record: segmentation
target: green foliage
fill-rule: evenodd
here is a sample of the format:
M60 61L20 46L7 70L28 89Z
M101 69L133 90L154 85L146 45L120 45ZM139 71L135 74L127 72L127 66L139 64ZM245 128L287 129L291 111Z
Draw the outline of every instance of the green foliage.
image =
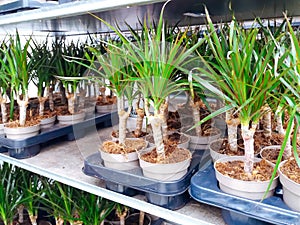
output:
M31 80L34 82L38 89L38 96L42 96L46 87L48 87L55 79L53 76L54 64L53 66L52 54L49 48L48 43L48 39L45 40L47 41L41 42L41 43L35 40L32 41L31 50L29 56L31 58L32 62L33 79Z
M1 179L0 180L0 219L3 220L3 221L5 225L12 224L13 219L15 214L16 214L18 206L22 203L23 195L22 191L20 189L20 184L22 184L21 169L17 167L15 167L7 163L1 163L0 168Z
M24 99L28 97L28 85L31 77L32 61L28 56L28 51L30 46L31 38L26 41L24 45L22 45L20 37L17 31L15 37L10 36L7 44L2 44L0 51L1 51L2 58L0 58L1 70L1 75L6 77L4 83L8 85L3 87L10 87L10 99L13 100L16 95L21 95ZM14 101L11 101L10 114L10 118L13 119Z

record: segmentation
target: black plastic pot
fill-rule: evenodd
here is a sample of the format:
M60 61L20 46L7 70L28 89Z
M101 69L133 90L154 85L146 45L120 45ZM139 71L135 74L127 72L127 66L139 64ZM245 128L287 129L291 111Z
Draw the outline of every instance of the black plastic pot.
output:
M191 164L186 175L179 180L171 181L161 181L145 177L143 175L141 168L137 168L129 171L120 171L105 167L101 158L100 153L95 153L87 157L84 161L84 165L83 172L87 175L99 178L105 180L107 188L120 193L131 196L138 194L145 194L145 195L150 203L174 210L181 208L189 201L190 197L188 193L188 189L190 185L190 180L193 174L197 172L200 161L203 160L203 151L197 151L193 153Z
M274 196L267 198L262 201L255 201L235 196L225 193L219 189L212 163L207 168L196 173L191 179L190 194L194 199L200 202L218 207L222 209L222 215L225 222L229 225L251 225L255 224L262 225L277 224L275 225L292 224L300 224L300 213L292 210L283 202L280 188L278 188Z
M19 159L29 158L38 154L43 146L50 143L48 142L55 139L66 140L70 141L84 137L86 133L87 128L92 127L106 127L111 125L111 118L113 114L109 113L110 114L96 114L95 117L87 119L79 123L71 125L62 125L56 124L52 127L44 130L39 134L35 136L28 138L20 140L14 140L3 137L0 137L0 152L8 151L9 155L12 157Z

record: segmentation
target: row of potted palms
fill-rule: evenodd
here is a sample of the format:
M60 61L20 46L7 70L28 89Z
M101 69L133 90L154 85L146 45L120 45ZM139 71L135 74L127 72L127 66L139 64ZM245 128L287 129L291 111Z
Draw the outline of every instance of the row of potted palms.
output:
M132 32L133 39L129 38L121 31L97 17L114 31L121 41L121 44L107 43L107 57L115 57L115 61L109 60L97 51L93 52L100 64L105 66L100 77L117 76L117 83L112 84L121 88L121 82L136 82L143 97L145 113L151 125L154 135L155 153L149 153L155 163L162 161L168 157L168 150L165 139L167 133L164 113L168 103L167 97L179 90L193 90L198 88L208 96L222 100L225 105L200 122L196 126L219 114L226 113L226 122L228 126L228 145L231 150L236 151L239 145L237 131L240 126L244 154L243 158L221 160L215 163L217 172L227 166L226 161L238 161L235 166L239 172L238 176L244 177L247 187L247 182L258 177L263 179L264 185L261 193L250 198L259 199L272 193L266 194L266 190L276 188L276 181L272 184L268 181L276 179L280 160L284 152L287 156L291 155L292 146L296 164L300 165L297 152L298 113L298 85L297 87L299 41L288 19L275 31L261 25L259 17L251 28L245 28L233 18L232 22L217 29L210 19L208 11L206 11L207 19L207 26L203 38L199 38L197 42L191 46L186 42L187 32L179 33L173 37L170 42L166 41L165 25L163 21L163 9L156 29L144 24L141 33ZM282 132L282 114L288 114L290 119L285 132L275 169L265 161L255 158L254 145L256 135L261 122L264 128L264 134L268 139L272 133L270 122L272 113L277 120L278 133ZM263 173L257 174L257 164L266 166L270 173L267 177ZM198 51L205 44L205 56ZM116 95L125 94L124 90L119 89ZM119 116L124 115L123 109L119 107ZM122 121L119 132L123 132L124 125ZM221 187L226 191L231 191L231 188L226 189L226 184ZM289 141L293 130L294 142ZM120 134L120 143L122 144L124 134ZM153 106L153 114L149 110L149 105ZM99 68L88 67L97 72ZM88 61L93 65L95 59ZM191 83L196 88L191 88ZM181 79L185 77L185 82Z

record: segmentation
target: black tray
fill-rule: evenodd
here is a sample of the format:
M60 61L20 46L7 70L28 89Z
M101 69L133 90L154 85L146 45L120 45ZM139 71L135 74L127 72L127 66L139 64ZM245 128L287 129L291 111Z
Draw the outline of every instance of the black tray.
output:
M68 140L73 140L84 136L87 128L89 127L102 125L104 127L111 126L111 118L116 112L112 113L102 114L95 114L95 117L88 118L81 122L71 125L64 125L56 124L52 127L47 129L42 130L38 135L28 138L20 140L14 140L4 137L0 137L0 145L3 153L6 149L10 156L14 157L19 159L26 158L36 155L40 150L41 145L55 139L64 137Z
M212 163L206 169L198 171L191 179L190 193L191 197L200 202L222 208L222 214L225 221L229 224L243 225L244 224L274 224L278 225L285 224L300 224L300 213L293 211L283 202L280 187L276 190L276 194L274 196L267 198L262 201L255 201L235 196L225 193L219 189Z
M188 189L190 185L190 180L193 174L198 171L199 164L208 160L209 156L202 151L194 151L191 164L186 175L180 179L175 181L161 181L154 179L144 177L140 168L126 171L120 171L105 167L101 158L100 153L95 153L87 157L84 162L83 172L87 175L105 180L108 189L131 196L140 193L145 194L150 203L174 210L183 207L187 201L189 201L190 197L188 193Z

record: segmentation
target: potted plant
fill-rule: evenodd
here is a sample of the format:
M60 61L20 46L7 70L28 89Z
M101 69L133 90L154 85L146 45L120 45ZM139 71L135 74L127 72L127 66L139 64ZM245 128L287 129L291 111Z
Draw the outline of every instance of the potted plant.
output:
M55 83L56 79L52 76L51 72L53 69L51 58L52 56L48 46L48 41L41 43L36 42L38 41L33 41L31 48L30 58L33 60L33 77L32 81L37 87L37 92L39 103L39 110L38 110L41 121L41 128L49 128L54 124L56 117L54 110L53 101L53 87ZM48 100L49 109L45 113L45 104ZM52 104L49 100L49 96L52 96Z
M129 78L134 74L131 66L128 62L126 58L123 57L123 53L120 49L122 47L120 43L107 42L106 54L102 54L101 48L89 47L89 51L92 53L93 57L86 57L91 66L89 68L93 70L98 76L89 77L86 79L91 79L110 89L113 92L117 99L117 105L119 122L118 137L118 141L104 141L100 149L101 156L104 161L105 166L115 168L121 170L127 170L138 166L138 160L136 151L147 146L146 140L140 139L130 139L126 138L126 134L127 120L130 114L132 107L132 102L135 96L134 87L133 89L134 83ZM125 97L128 102L128 107L127 112L125 106ZM105 83L107 79L108 83Z
M254 179L253 168L257 166L257 161L254 157L254 134L262 114L262 108L267 100L271 97L270 92L280 83L279 78L284 75L273 76L271 67L269 67L271 60L279 60L275 63L283 62L273 56L276 50L276 42L271 42L267 43L263 46L258 45L257 41L258 33L258 28L245 29L238 24L234 17L229 26L228 37L221 37L221 41L206 9L209 35L205 36L207 40L215 58L215 61L208 61L199 55L205 67L199 68L201 76L195 76L195 78L202 86L218 96L224 99L226 106L213 115L218 113L230 110L237 111L241 126L241 130L244 147L244 157L237 159L221 159L215 163L217 178L220 183L221 189L227 192L254 199L261 199L264 195L272 175L273 170L271 166L261 161L262 164L269 168L270 174L266 177L266 171L262 172L264 181L258 182L248 181ZM230 169L238 168L240 176L245 173L246 181L241 181L236 178L232 178L235 172L225 178L222 174L229 164L236 165ZM249 191L249 186L252 182L258 184L263 184L261 193L257 195L247 196L245 190ZM236 185L239 183L247 189L235 192L233 187L229 189L225 188L231 182ZM274 181L271 190L276 187L276 181ZM272 192L265 195L270 196Z
M62 94L61 98L63 104L66 96L67 99L67 110L64 109L65 106L61 106L62 112L57 112L58 114L57 118L60 124L71 124L82 121L84 120L85 114L83 110L76 107L77 99L77 94L81 80L75 78L82 77L86 69L87 68L79 64L68 60L68 57L74 57L84 62L85 52L85 46L78 41L77 43L72 42L69 44L63 40L53 42L53 64L56 69L56 78L60 80L62 85Z
M296 211L300 212L299 200L300 198L299 194L300 186L300 165L299 152L297 144L298 140L298 132L300 120L299 113L299 84L298 80L299 76L299 60L300 46L298 36L291 24L286 15L285 14L285 18L287 22L289 35L291 42L291 50L289 56L289 60L285 61L284 68L288 70L288 76L282 80L284 84L289 91L289 93L283 96L286 103L290 109L289 112L290 119L288 125L286 129L286 134L283 141L276 163L275 168L279 168L280 180L283 186L283 199L286 204L292 209ZM290 142L290 135L292 132L293 129L292 142L292 146L289 150L290 152L286 153L287 149L286 147ZM293 157L288 158L285 161L281 162L282 159L285 154L289 154Z
M1 120L2 120L0 132L3 137L4 135L4 124L8 122L7 109L7 105L8 99L7 92L9 88L9 76L6 75L4 66L2 66L2 63L9 63L7 62L1 61L0 73L1 73L0 77L1 95L0 99L1 113ZM7 48L7 45L6 40L3 40L3 41L0 48L3 49ZM5 55L3 51L1 51L0 54L0 58L3 59Z
M31 39L27 39L23 47L19 35L17 31L14 40L13 36L10 36L8 46L2 45L1 51L4 58L0 59L2 70L3 75L7 76L8 82L10 86L10 119L15 121L5 125L4 131L6 135L6 137L14 139L23 139L29 137L34 136L39 133L40 127L39 121L31 118L31 120L27 120L27 108L29 101L28 90L28 86L30 79L31 73L32 66L31 68L32 61L30 57L28 57L28 52L30 45ZM14 100L15 98L19 107L19 115L17 120L14 114Z
M155 147L140 155L140 165L143 170L144 176L160 179L167 179L174 180L178 179L184 175L189 165L191 154L188 149L170 148L165 141L168 135L165 117L165 113L168 107L167 97L182 87L176 76L179 69L187 73L187 65L196 58L192 56L194 51L201 43L201 41L192 47L187 49L186 46L182 46L184 39L184 35L176 36L172 42L168 43L166 40L163 17L164 5L156 28L150 27L145 23L143 26L143 37L141 38L134 36L134 42L130 41L121 31L112 27L122 41L126 57L131 63L136 74L136 80L138 87L142 93L144 100L144 106L146 117L151 125L154 138ZM174 163L170 163L170 157L177 154L182 156L176 159L172 159ZM156 166L163 167L164 175L162 171L154 169ZM147 156L153 159L153 162L145 161ZM153 107L154 111L152 115L150 112L149 105ZM175 172L176 175L168 174L169 171ZM165 167L176 167L171 169Z

